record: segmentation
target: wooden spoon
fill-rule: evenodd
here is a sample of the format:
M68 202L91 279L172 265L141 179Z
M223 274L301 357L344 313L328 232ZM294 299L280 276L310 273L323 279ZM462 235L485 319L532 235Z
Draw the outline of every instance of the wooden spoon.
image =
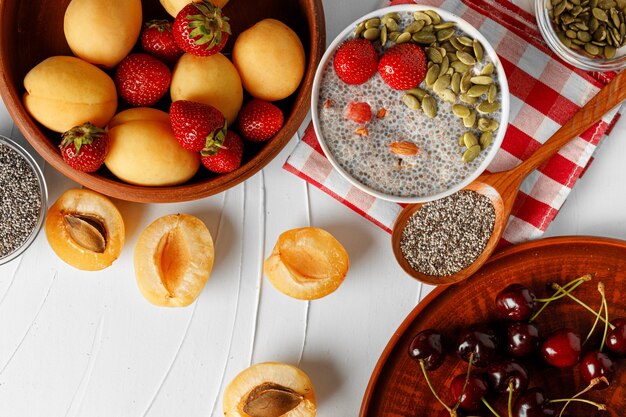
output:
M484 174L463 189L476 191L488 197L494 206L496 215L493 232L482 253L466 268L452 275L444 277L426 275L414 270L403 256L400 247L401 236L408 220L421 208L423 204L412 204L405 207L396 220L392 234L392 246L395 257L403 269L410 275L420 281L432 285L447 285L459 282L469 277L480 268L494 251L506 225L521 184L528 174L538 167L574 138L586 131L605 114L626 99L626 70L617 76L583 107L528 159L513 169L496 173Z

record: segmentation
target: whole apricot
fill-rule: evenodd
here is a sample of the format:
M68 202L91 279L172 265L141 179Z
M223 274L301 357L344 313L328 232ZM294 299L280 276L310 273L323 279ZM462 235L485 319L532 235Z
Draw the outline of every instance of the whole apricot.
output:
M243 103L243 90L240 77L234 65L223 55L219 53L206 57L201 57L185 53L178 61L173 71L170 89L172 101L183 100L195 101L213 106L222 112L226 118L229 126L233 124Z
M95 66L79 58L67 56L55 56L46 59L37 65L28 72L24 79L25 92L23 97L24 105L30 115L47 128L61 133L86 122L90 122L99 127L104 127L115 113L117 106L117 94L113 80L104 72Z
M108 154L105 160L105 165L116 177L128 183L147 186L163 186L174 185L186 182L195 175L200 165L200 154L183 149L174 137L167 113L155 109L141 108L134 108L120 113L113 118L109 127L110 146Z
M87 189L69 189L48 210L45 225L46 236L53 251L65 262L79 269L92 271L104 269L112 264L118 257L123 247L125 239L125 229L123 219L120 213L113 203L107 197Z
M64 31L66 39L73 53L77 56L91 63L108 68L112 68L116 65L131 51L139 36L142 25L142 11L141 0L72 0L67 7L64 18Z
M240 75L245 89L253 96L268 101L275 101L288 97L297 89L304 75L306 58L304 48L297 34L285 24L275 19L264 19L240 34L235 41L232 53L232 60Z
M314 417L316 413L316 398L312 384L306 373L294 366L287 364L275 362L266 362L253 365L239 373L229 384L224 391L223 400L224 417L248 417L252 416L285 417Z
M213 242L210 232L202 221L194 216L183 214L176 214L162 217L156 220L141 233L135 250L134 259L135 273L138 286L143 296L151 303L159 306L174 307L186 306L195 300L202 290L210 276L214 259L214 249Z
M198 2L202 0L160 0L161 4L165 9L171 16L176 17L179 11L184 7L191 2ZM211 0L212 4L221 8L223 8L227 4L229 0Z

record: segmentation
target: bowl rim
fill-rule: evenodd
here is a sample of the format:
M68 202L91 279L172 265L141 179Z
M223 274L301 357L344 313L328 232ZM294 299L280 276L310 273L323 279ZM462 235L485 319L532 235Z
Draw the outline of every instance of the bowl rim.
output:
M30 166L37 179L40 189L41 207L37 223L23 244L5 257L0 257L0 265L7 264L22 255L32 244L40 233L47 213L48 197L48 192L46 180L40 167L31 154L27 150L14 140L1 134L0 136L0 145L5 145L17 152Z
M464 188L481 175L492 161L500 148L508 127L510 104L510 99L508 83L501 61L490 43L476 28L460 17L443 9L426 5L410 4L402 4L378 9L364 15L355 20L337 35L328 47L317 68L312 88L311 107L311 117L315 132L324 153L335 170L354 186L368 194L381 199L398 203L424 203L446 197ZM434 195L404 197L384 193L361 183L342 168L330 151L323 137L318 114L319 96L320 86L324 70L339 45L345 41L361 21L380 16L392 12L411 12L433 10L446 20L457 22L459 28L481 42L497 70L501 97L501 110L500 127L497 134L492 143L491 149L476 170L457 185Z
M311 85L317 65L323 54L326 44L326 30L322 0L303 0L307 11L305 16L308 26L309 45L304 45L307 59L304 76L295 92L293 107L279 132L269 141L249 160L235 171L206 179L199 182L185 183L174 186L154 187L129 184L115 178L95 173L84 173L73 169L64 162L58 150L36 121L27 112L23 104L19 86L13 86L7 75L11 71L9 63L11 59L4 47L0 52L0 91L6 107L15 124L35 150L40 155L51 165L66 177L86 187L111 197L127 201L146 203L171 203L195 200L220 193L243 182L261 170L277 156L297 133L306 117L309 110L308 102L311 96ZM0 13L8 2L0 0Z

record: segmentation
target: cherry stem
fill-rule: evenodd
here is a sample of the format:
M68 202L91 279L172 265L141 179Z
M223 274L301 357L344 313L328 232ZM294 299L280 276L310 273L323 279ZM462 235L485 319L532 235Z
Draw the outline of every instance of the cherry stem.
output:
M561 410L558 417L562 417L565 410L572 401L587 403L596 406L600 410L606 410L606 406L604 404L600 404L593 402L589 400L577 398L580 396L590 390L596 385L600 383L601 381L606 383L608 386L608 380L605 376L598 378L593 378L590 382L588 386L578 393L569 399L558 399L548 401L551 403L565 402L566 403Z
M599 351L601 352L604 348L605 343L608 331L609 318L608 315L608 304L606 298L605 290L603 282L598 282L598 291L600 292L602 299L602 305L604 309L604 313L605 323L603 335Z
M583 345L585 345L594 332L596 328L598 323L602 316L602 312L604 308L604 304L602 301L597 312L595 312L595 318L593 326L592 326L587 335L583 343ZM602 283L597 284L600 286ZM606 321L605 323L605 329L606 327Z
M431 383L426 370L423 359L419 360L420 367L427 383L430 389L434 396L441 405L449 412L452 417L456 415L456 411L451 409L448 405L443 402L436 392L434 388Z
M564 294L580 305L595 315L598 313L590 307L585 303L580 300L576 297L568 293ZM616 327L605 318L601 316L601 320L612 330ZM561 291L563 290L563 287L555 283L553 283L551 288L557 289Z
M482 403L492 412L493 415L497 417L501 417L490 404L486 401L484 397L482 398L481 399Z
M537 302L543 303L540 309L530 318L529 323L535 320L551 302L559 299L564 297L583 283L592 279L591 275L586 275L575 279L561 287L562 289L557 290L551 297L543 299L536 299Z
M454 411L456 411L460 405L461 401L465 394L466 389L469 382L469 379L471 371L472 363L473 365L474 352L472 352L469 358L467 371L465 380L461 394L458 399L457 402L453 408Z
M514 384L513 381L509 381L509 391L507 408L508 410L508 417L513 417L512 408L513 392L513 388Z

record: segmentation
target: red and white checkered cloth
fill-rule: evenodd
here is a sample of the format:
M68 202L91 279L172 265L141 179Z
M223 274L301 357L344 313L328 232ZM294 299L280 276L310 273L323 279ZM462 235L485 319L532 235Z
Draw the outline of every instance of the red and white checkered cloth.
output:
M461 17L480 30L494 47L505 69L510 89L511 103L510 120L502 147L487 170L494 172L510 169L526 159L569 119L612 78L613 74L589 74L565 64L548 49L537 28L534 16L507 0L416 0L416 2L442 8ZM597 145L620 115L616 108L589 130L574 140L524 181L503 236L501 244L515 243L538 238L547 228L589 162ZM304 137L285 163L284 168L323 190L344 204L389 232L402 207L398 204L375 198L357 189L335 171L324 155L315 135L313 128L309 125Z

